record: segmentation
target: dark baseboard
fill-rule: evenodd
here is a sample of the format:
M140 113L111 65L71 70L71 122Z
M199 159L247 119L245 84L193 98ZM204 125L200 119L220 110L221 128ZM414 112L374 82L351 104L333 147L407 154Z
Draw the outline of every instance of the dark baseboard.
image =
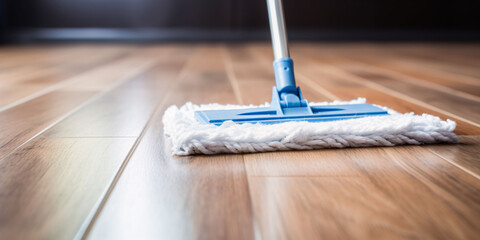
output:
M117 29L95 28L70 28L66 29L62 28L56 28L52 29L36 29L17 31L12 31L4 35L7 42L14 43L62 42L149 42L190 41L256 41L269 40L270 38L268 30L260 31L256 30L248 31L216 30L180 29ZM480 31L476 30L293 30L289 32L289 39L294 40L317 41L480 41Z

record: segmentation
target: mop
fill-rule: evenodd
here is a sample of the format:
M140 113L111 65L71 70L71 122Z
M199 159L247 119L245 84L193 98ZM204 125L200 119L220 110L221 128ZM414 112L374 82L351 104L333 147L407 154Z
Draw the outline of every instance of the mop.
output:
M258 106L208 104L199 106L188 102L181 107L171 106L166 110L163 117L164 133L171 145L172 153L177 155L263 152L285 150L307 150L329 148L391 146L407 144L458 143L459 139L453 132L457 123L451 120L444 121L437 117L428 114L418 115L411 113L402 114L382 106L367 104L364 98L343 102L339 101L316 103L310 103L302 97L301 91L295 82L293 62L289 55L286 31L281 0L267 0L272 42L275 59L273 63L276 84L273 88L271 103Z

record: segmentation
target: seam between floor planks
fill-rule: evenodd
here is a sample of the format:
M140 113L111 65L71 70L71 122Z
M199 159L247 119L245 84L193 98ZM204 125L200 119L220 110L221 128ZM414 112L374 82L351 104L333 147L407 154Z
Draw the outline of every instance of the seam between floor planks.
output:
M328 57L342 60L346 62L351 66L370 71L384 74L388 76L393 76L396 80L408 83L414 85L430 88L449 94L453 96L460 97L474 101L480 102L480 97L463 91L454 89L450 87L439 84L439 83L428 81L418 77L413 77L403 73L376 65L370 61L365 61L361 57L359 58L354 56L353 59L360 59L358 60L352 60L352 57L340 54L326 53ZM301 51L305 53L305 50ZM314 60L313 58L308 56Z
M325 65L330 67L325 69L334 76L346 78L359 82L359 80L374 89L384 90L386 89L389 94L393 96L397 94L399 98L412 101L411 102L424 107L430 106L429 109L435 109L437 112L445 114L449 112L451 117L457 116L458 120L467 121L479 128L480 124L460 116L461 114L451 112L451 110L444 110L444 107L440 106L435 106L431 104L425 104L423 98L417 101L417 97L408 95L408 93L398 91L393 87L384 85L368 80L368 77L358 76L341 67L329 62L324 62L313 56L305 49L300 49L301 57L305 59L308 59L314 62L320 62ZM354 66L366 66L367 69L378 69L381 71L373 71L373 73L379 73L388 76L398 76L393 79L414 85L426 87L420 82L428 82L425 84L430 84L433 86L438 86L443 89L444 86L440 85L436 85L436 83L420 80L418 84L411 81L416 78L408 77L406 79L399 73L382 68L376 68L370 64L356 63L358 62L362 62L362 60L354 61L350 60L349 56L344 54L335 54L330 52L326 54L330 60L342 60L341 63L346 62ZM460 96L442 91L443 92L460 99L468 100L478 102L478 97L471 95L474 99L463 96ZM435 88L436 91L441 91L437 88Z
M52 118L49 125L47 125L34 134L28 139L20 141L17 146L12 146L13 148L5 152L3 156L0 156L0 160L4 159L12 154L18 149L48 130L60 122L64 120L88 104L96 100L127 81L155 65L156 61L148 57L147 60L142 60L134 70L129 70L122 75L116 78L113 83L106 82L107 86L101 86L101 88L93 90L92 95L82 101L71 110L67 111L55 118ZM77 76L73 76L71 80L66 84L62 84L66 91L69 91L68 87L70 87L75 84L79 85L79 81L85 78L85 76L91 77L91 73L98 74L98 72L105 74L103 68L96 68L92 70L84 72ZM143 55L133 55L123 60L114 61L109 63L109 66L118 68L118 65L128 63L129 61L138 60L139 56L147 57L143 51ZM59 91L60 93L63 88L53 90L52 93ZM22 107L20 105L16 107ZM24 103L30 102L28 101Z
M233 62L229 52L226 46L222 46L222 51L224 58L225 69L227 73L227 77L236 97L238 104L244 104L243 100L239 86L238 80L235 74L233 66ZM247 182L248 193L248 197L250 204L252 215L252 222L254 234L254 239L258 240L262 240L260 229L253 205L253 202L251 189L248 171L245 170L245 177ZM244 168L247 168L243 152L241 155Z
M455 81L465 83L463 84L468 84L480 86L480 82L475 78L457 74L447 72L443 72L439 70L426 67L424 65L429 63L427 62L418 63L416 64L411 62L417 60L413 59L410 59L394 54L387 52L383 49L379 49L374 46L372 48L367 49L374 52L363 53L366 54L380 54L387 58L387 60L392 62L395 66L405 69L416 69L412 71L428 73L432 77L434 76L442 78L448 77L449 78L455 79ZM337 49L331 50L321 48L322 54L327 54L330 56L335 56L335 58L345 58L359 60L355 62L367 63L371 66L375 66L383 70L383 67L379 66L378 67L379 63L375 64L374 61L378 58L370 58L361 54L359 57L358 52L352 56L348 55L344 52L338 52ZM305 47L303 46L298 46L299 51L304 51ZM308 45L312 48L317 45ZM393 69L388 71L394 71ZM399 71L395 71L395 72L399 73ZM423 78L422 81L426 81Z
M249 175L249 171L245 170L245 175L247 183L248 192L249 198L252 214L252 221L254 233L254 237L256 240L260 240L262 239L262 235L260 229L260 227L258 221L256 212L254 207L253 206L254 203L252 197L251 182L250 180L251 176ZM244 157L245 154L242 154L242 161L245 168L246 170L247 168L247 166L246 161Z
M334 52L322 51L322 55L326 56L331 59L335 59L344 60L341 62L345 62L347 66L355 66L375 72L380 72L389 76L395 76L395 79L401 81L416 85L432 88L445 93L455 95L455 96L459 95L467 99L475 101L480 101L480 97L460 90L454 89L450 87L439 84L439 83L426 80L420 77L410 75L402 72L397 69L390 69L379 63L374 61L378 58L369 58L366 56L360 55L350 55L343 53ZM302 53L308 54L306 49L300 46L298 51ZM388 60L397 59L394 57L390 57ZM476 82L472 85L477 85L480 83ZM392 63L394 66L396 65Z
M447 69L447 72L453 68L461 69L460 73L456 71L454 71L458 76L458 74L465 75L473 77L477 77L478 76L474 76L472 70L473 70L477 67L469 66L465 66L465 64L456 63L451 61L445 61L445 59L432 58L421 54L420 55L416 53L412 53L411 50L403 49L397 49L393 51L398 54L407 60L414 62L421 63L428 66L428 65L436 67L442 67Z
M451 117L456 118L460 120L470 124L480 129L480 124L474 122L470 120L464 118L458 115L426 103L413 97L411 97L403 93L394 90L388 87L369 81L364 80L362 77L356 76L348 72L342 70L333 65L329 64L323 64L329 66L328 73L329 73L335 76L344 78L349 79L354 82L357 82L370 87L377 90L386 92L391 95L401 99L403 99L412 103L432 110ZM305 55L305 58L315 61L317 61L311 57Z
M472 125L480 129L480 124L474 122L457 115L450 112L423 102L414 98L397 91L391 89L382 85L368 81L364 81L362 78L341 70L335 67L328 72L339 77L343 77L348 78L356 82L360 82L375 89L386 92L393 96L400 98L420 106L422 106L451 117L456 118Z
M15 148L3 157L0 157L0 160L5 158L13 154L18 149L39 136L43 133L50 129L57 124L72 115L79 110L98 99L105 95L123 83L127 81L138 73L137 73L129 75L122 80L102 91L94 95L85 101L57 119L49 125L21 144Z
M402 65L407 66L410 68L414 68L418 69L422 71L426 71L438 76L450 76L458 81L469 84L476 85L480 85L479 81L475 77L459 73L452 72L447 69L443 70L438 66L451 67L456 64L439 63L438 61L437 63L427 60L416 57L403 54L402 51L397 50L393 53L389 53L388 56L395 59ZM460 68L461 66L456 65Z
M471 175L479 180L480 180L480 176L466 168L450 160L430 149L427 150L429 151L445 161L446 161L456 167Z
M114 54L108 57L99 60L100 63L98 63L94 66L87 66L80 70L71 70L72 72L71 76L69 76L62 80L57 83L51 85L30 95L15 101L0 108L0 112L7 110L34 99L59 89L62 87L74 82L79 79L75 79L76 76L93 70L102 68L103 66L112 62L113 61L122 59L127 57L127 52L126 54L125 50ZM38 71L46 70L47 68ZM53 68L55 67L48 67Z
M224 61L226 73L227 73L227 77L234 92L237 102L237 104L244 104L240 91L239 84L237 79L234 73L232 60L228 51L226 47L227 46L222 45L222 53Z
M4 156L0 158L0 160L4 159L16 152L17 150L34 139L38 137L43 133L47 131L57 124L70 116L85 106L98 99L107 93L108 91L104 92L102 92L98 94L93 96L70 111L60 117L49 125L21 144Z
M190 56L189 60L183 65L182 69L179 73L175 78L174 84L170 87L170 91L164 96L151 115L147 123L142 130L141 134L138 137L124 160L122 164L104 193L99 199L98 204L95 205L77 233L74 239L78 240L83 239L87 239L90 232L103 208L107 202L118 181L126 168L130 160L141 141L145 135L148 129L150 128L155 117L164 106L175 88L180 84L178 80L183 79L186 75L188 67L193 56Z
M385 73L387 75L391 75L396 76L396 80L409 83L413 85L428 87L432 88L445 93L457 96L460 96L464 98L469 99L473 101L480 102L480 97L458 90L435 83L427 81L422 80L421 78L411 77L402 73L396 72L392 70L385 69L375 66L368 64L358 63L353 65L355 65L361 68L369 69L372 71L376 71Z
M146 131L150 126L153 119L156 114L161 108L161 106L165 100L165 99L155 108L157 109L153 112L144 128L141 133L136 139L133 145L119 168L111 181L108 186L99 198L98 202L95 205L90 212L77 232L74 239L86 239L91 228L95 222L103 207L106 203L111 193L115 187L118 180L121 176L127 166L130 159L133 154L134 153L146 132Z

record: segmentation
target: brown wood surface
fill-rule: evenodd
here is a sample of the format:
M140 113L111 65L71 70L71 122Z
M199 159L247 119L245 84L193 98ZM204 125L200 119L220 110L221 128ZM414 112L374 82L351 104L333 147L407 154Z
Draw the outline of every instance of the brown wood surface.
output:
M185 157L172 156L163 135L162 116L165 109L172 104L181 105L186 102L203 103L261 104L270 100L274 77L271 67L272 53L269 43L231 44L171 44L158 45L80 45L10 46L0 48L0 239L480 239L480 91L480 45L469 43L457 44L433 43L346 43L342 44L294 43L291 49L296 68L297 83L302 87L304 97L313 102L351 99L365 97L369 103L381 104L402 112L428 113L456 121L461 144L351 149Z
M164 109L172 104L181 104L187 101L202 103L214 102L235 103L234 93L226 76L223 60L224 54L221 48L217 47L199 48L184 68L180 77L171 79L177 82L159 108L145 134L123 173L98 216L87 233L90 239L196 239L253 239L254 235L253 217L248 190L248 184L242 155L232 155L181 157L172 157L164 140L161 119ZM211 90L218 94L210 94Z

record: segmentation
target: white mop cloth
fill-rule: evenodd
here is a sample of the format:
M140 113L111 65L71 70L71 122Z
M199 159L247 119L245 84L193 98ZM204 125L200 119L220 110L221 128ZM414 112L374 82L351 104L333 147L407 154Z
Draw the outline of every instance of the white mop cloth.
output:
M376 146L390 146L406 144L457 143L459 139L453 132L456 126L455 122L451 120L444 121L437 117L428 114L416 115L412 113L401 114L384 107L391 115L336 121L311 123L305 122L288 122L270 125L258 124L236 124L231 121L224 122L221 126L199 123L194 117L194 110L226 109L253 107L263 107L269 105L255 106L228 105L212 104L198 106L188 102L183 107L170 106L163 115L164 132L172 147L172 153L178 155L262 152L284 150L304 150L330 148L361 147ZM359 99L347 102L334 101L336 102L309 103L313 105L331 105L365 103L365 99Z

